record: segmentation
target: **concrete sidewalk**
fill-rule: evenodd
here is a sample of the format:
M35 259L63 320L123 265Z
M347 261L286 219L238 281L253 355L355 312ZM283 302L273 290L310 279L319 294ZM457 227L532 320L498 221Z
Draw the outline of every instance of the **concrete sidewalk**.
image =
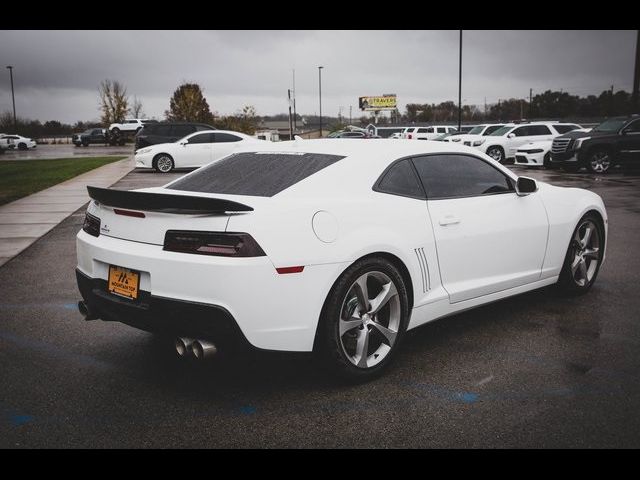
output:
M90 171L59 184L0 207L0 266L21 252L89 201L86 186L110 187L134 168L134 161L131 157Z

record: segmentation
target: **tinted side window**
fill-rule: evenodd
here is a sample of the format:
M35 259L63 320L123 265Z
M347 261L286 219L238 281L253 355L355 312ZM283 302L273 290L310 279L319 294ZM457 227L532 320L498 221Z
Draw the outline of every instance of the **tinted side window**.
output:
M427 133L429 130L426 128L419 128L417 131L417 133Z
M437 133L446 133L446 130L448 130L444 127L438 127L437 129Z
M544 125L532 125L528 127L529 131L528 135L549 135L552 133L551 132L548 126Z
M558 133L563 134L568 132L579 128L578 126L574 125L553 125L553 127Z
M158 126L153 126L148 133L149 134L161 136L171 136L171 126L169 125L156 125ZM145 127L148 128L150 127Z
M526 127L521 127L514 129L511 133L515 134L516 137L525 136L526 136L530 135L529 130L530 127L528 127L524 126Z
M428 199L437 199L457 197L477 196L514 191L512 181L500 171L481 159L463 155L435 155L414 158L413 160L426 191Z
M412 197L424 198L424 193L422 188L419 183L409 159L396 162L384 175L376 186L376 190L386 193Z
M627 126L624 130L625 132L634 133L640 132L640 120L636 120Z
M171 136L178 137L183 137L195 131L194 127L190 125L174 125L171 130Z
M209 133L202 133L204 134L193 135L195 136L189 138L188 142L190 143L188 144L194 144L213 143L214 141L213 134Z
M237 142L242 140L242 138L235 135L230 134L226 133L214 133L215 143Z
M485 136L489 135L500 128L502 128L502 125L493 125L495 126L490 126L483 132L483 136Z

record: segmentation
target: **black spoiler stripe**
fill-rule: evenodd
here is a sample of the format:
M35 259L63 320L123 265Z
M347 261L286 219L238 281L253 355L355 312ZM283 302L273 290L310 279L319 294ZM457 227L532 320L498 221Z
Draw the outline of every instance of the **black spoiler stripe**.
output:
M101 204L113 207L152 211L161 211L175 213L213 213L234 212L253 211L252 207L231 200L193 196L145 192L120 190L87 186L88 193L91 198Z

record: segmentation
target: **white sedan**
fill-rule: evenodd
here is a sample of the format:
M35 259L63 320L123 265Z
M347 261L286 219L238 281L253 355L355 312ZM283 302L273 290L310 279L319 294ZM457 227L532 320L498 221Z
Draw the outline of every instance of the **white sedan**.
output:
M4 144L6 149L28 150L37 147L37 143L33 139L25 137L18 135L6 134L2 134L0 137L0 141Z
M193 133L173 143L158 144L140 149L135 152L135 168L152 168L161 173L166 173L176 168L190 168L199 167L228 156L239 148L248 144L261 146L266 142L245 134L232 131L214 130Z
M206 358L215 352L243 345L267 350L316 352L335 373L357 381L379 375L392 359L406 331L441 317L552 284L567 294L585 294L593 285L606 254L607 214L601 197L588 190L558 187L515 174L478 150L445 142L372 142L318 139L254 145L160 187L126 191L88 187L91 200L83 228L77 235L77 280L83 299L78 306L85 318L118 321L145 330L175 335L177 354Z
M520 147L516 150L514 163L517 165L521 165L529 167L548 167L550 162L550 153L552 142L552 140L543 140L545 141L531 142Z

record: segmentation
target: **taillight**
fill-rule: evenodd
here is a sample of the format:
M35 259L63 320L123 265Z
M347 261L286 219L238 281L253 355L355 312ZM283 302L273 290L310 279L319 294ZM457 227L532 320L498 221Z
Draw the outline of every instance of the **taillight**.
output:
M410 134L408 134L407 137L408 139L412 139L412 135Z
M84 224L82 229L87 233L97 238L100 234L100 228L101 222L99 218L94 216L87 212L85 216Z
M238 257L254 257L265 256L265 253L255 240L250 235L246 233L187 231L168 230L165 235L164 245L163 250L176 252L215 256Z

